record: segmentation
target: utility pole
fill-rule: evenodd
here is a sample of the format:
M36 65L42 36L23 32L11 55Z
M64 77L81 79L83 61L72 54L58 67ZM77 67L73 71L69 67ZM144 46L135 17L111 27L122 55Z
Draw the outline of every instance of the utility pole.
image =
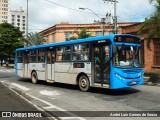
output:
M102 34L104 37L105 31L105 25L106 23L105 22L106 18L101 18L101 21L97 20L99 21L94 20L95 23L101 23L102 25Z
M116 0L102 0L105 1L114 3L114 17L113 18L114 30L113 29L114 34L117 34L117 30L118 32L117 27L117 21L116 8L116 3L118 3L118 1Z

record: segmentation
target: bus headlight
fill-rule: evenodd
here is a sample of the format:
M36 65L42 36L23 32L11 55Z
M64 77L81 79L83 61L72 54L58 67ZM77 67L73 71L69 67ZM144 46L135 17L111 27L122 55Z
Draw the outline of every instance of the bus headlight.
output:
M126 80L124 78L117 73L114 73L116 77L120 79L121 80Z
M141 75L141 78L145 77L144 76L144 70Z

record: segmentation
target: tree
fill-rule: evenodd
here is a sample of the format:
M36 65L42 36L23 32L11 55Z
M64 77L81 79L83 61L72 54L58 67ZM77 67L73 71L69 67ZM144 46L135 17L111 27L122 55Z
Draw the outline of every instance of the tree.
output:
M89 33L87 28L82 28L81 31L74 31L74 32L77 36L78 37L73 36L69 39L73 39L71 40L79 39L92 37L91 33Z
M139 34L141 35L147 32L147 48L151 50L150 48L150 44L152 40L156 38L160 38L160 33L159 35L160 27L160 0L149 0L150 3L157 1L156 2L155 6L154 4L155 8L155 12L151 15L152 16L143 23L142 24L139 30Z
M36 33L30 32L32 33L28 33L26 38L23 39L24 43L28 46L32 46L37 45L44 44L45 40L43 35L40 34L35 32Z
M2 61L10 58L14 56L15 50L16 48L21 47L20 40L22 38L22 34L23 34L18 28L13 26L13 25L7 23L3 23L1 24L0 25L0 58L1 64L2 66Z

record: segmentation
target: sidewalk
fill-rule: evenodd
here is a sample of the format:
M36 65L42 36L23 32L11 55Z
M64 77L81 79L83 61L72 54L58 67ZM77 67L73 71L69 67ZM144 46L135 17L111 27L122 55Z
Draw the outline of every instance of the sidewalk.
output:
M0 66L0 69L14 69L14 67L12 66L7 66L9 67L4 66Z
M149 77L145 76L144 79L144 84L147 85L156 86L160 86L160 76L153 76Z

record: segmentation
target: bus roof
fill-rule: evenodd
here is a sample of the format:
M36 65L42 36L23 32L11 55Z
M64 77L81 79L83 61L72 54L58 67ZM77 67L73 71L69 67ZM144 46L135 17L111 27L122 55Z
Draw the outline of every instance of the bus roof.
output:
M38 45L34 46L32 46L21 48L16 49L16 51L27 50L33 49L44 48L49 47L60 46L74 44L83 43L97 41L108 39L110 39L110 42L113 42L114 38L113 40L114 37L119 35L124 36L128 35L126 36L132 36L136 37L136 36L128 34L112 34L110 35L100 36L87 38L81 39L71 40L69 41L59 42L47 44Z

